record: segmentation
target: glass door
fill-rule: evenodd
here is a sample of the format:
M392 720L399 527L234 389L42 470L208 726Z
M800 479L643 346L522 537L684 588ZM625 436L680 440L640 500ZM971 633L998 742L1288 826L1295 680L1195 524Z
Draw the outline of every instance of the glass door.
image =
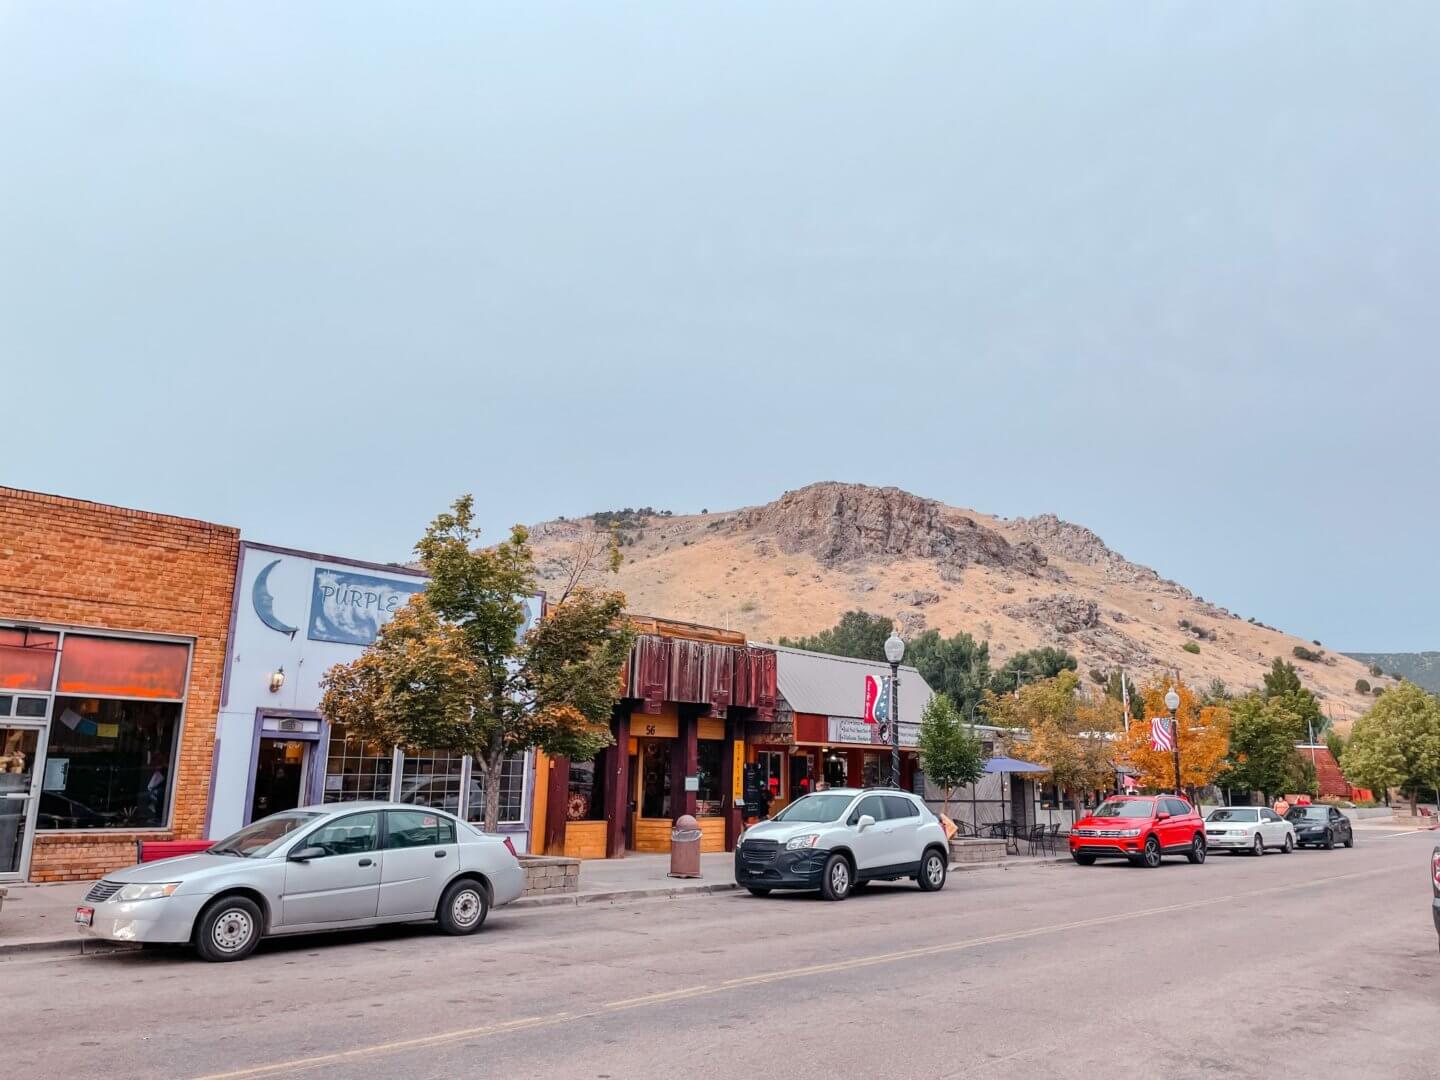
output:
M43 764L43 729L38 727L9 725L0 722L0 881L23 879L27 873L30 848L40 796L40 781Z

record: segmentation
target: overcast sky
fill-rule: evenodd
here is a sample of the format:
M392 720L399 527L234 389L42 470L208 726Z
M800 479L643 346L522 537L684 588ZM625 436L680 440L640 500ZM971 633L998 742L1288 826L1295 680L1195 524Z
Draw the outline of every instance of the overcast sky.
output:
M2 0L0 21L0 482L239 525L251 539L375 559L405 558L427 519L460 492L474 491L492 537L508 524L644 503L681 512L754 504L820 478L885 483L1003 516L1057 512L1216 602L1340 649L1440 649L1437 263L1440 259L1440 25L1434 3L753 3L100 3Z

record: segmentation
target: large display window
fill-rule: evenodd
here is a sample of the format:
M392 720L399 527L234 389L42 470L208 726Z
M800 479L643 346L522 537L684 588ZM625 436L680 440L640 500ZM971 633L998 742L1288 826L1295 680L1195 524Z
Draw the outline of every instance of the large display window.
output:
M44 779L37 821L38 829L163 828L166 824L181 717L180 703L57 696L53 704Z
M190 661L190 645L185 642L8 626L0 630L0 714L44 723L44 764L33 827L41 831L163 829L168 828Z

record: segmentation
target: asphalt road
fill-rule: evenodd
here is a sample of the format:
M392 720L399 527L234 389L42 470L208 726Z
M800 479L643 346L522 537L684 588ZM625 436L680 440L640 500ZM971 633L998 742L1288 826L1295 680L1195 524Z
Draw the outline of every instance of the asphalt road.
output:
M1198 868L1176 859L1157 870L1065 864L953 875L942 894L920 894L912 885L878 887L838 905L805 896L724 895L618 906L493 914L483 934L457 941L414 927L271 943L242 964L208 965L171 951L0 960L0 1072L15 1077L460 1077L899 1077L1370 1077L1431 1079L1440 1055L1440 957L1429 913L1428 856L1435 834L1366 835L1353 850L1213 858Z

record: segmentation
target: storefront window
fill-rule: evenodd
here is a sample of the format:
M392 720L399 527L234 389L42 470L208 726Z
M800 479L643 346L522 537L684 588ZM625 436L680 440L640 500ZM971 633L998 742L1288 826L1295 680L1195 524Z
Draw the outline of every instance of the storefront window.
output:
M177 702L138 701L59 696L54 700L38 822L40 829L155 828L165 827L182 705Z
M27 690L49 692L52 687L55 663L58 655L59 634L39 631L19 627L0 627L0 690Z
M847 780L848 764L846 756L832 752L826 754L824 760L824 777L827 784L831 787L843 787L848 786Z
M462 777L463 754L432 751L414 754L405 753L403 758L401 788L399 801L432 807L454 813L459 811Z
M573 760L570 765L568 794L566 816L568 821L593 821L604 820L604 792L605 770L594 761L581 762Z
M325 803L373 800L384 801L389 800L394 756L390 749L349 736L341 724L334 724L331 729L323 799Z
M67 634L64 642L57 689L60 693L108 695L118 697L152 699L178 699L183 697L190 649L185 644Z
M784 775L784 767L785 753L778 751L762 751L757 754L757 762L760 766L762 784L766 785L772 798L785 798Z
M502 762L500 792L499 824L518 824L523 822L525 756L521 754L507 756ZM478 763L472 763L471 785L467 817L471 823L483 823L485 810L485 781Z
M888 776L890 761L890 755L871 752L865 752L863 758L863 765L862 784L866 787L878 787L881 783L882 772Z
M795 799L810 793L812 789L811 774L811 758L807 753L792 755L790 759L790 790L791 798Z
M723 812L722 801L723 792L721 782L724 742L720 740L698 740L698 773L697 816L718 816Z

